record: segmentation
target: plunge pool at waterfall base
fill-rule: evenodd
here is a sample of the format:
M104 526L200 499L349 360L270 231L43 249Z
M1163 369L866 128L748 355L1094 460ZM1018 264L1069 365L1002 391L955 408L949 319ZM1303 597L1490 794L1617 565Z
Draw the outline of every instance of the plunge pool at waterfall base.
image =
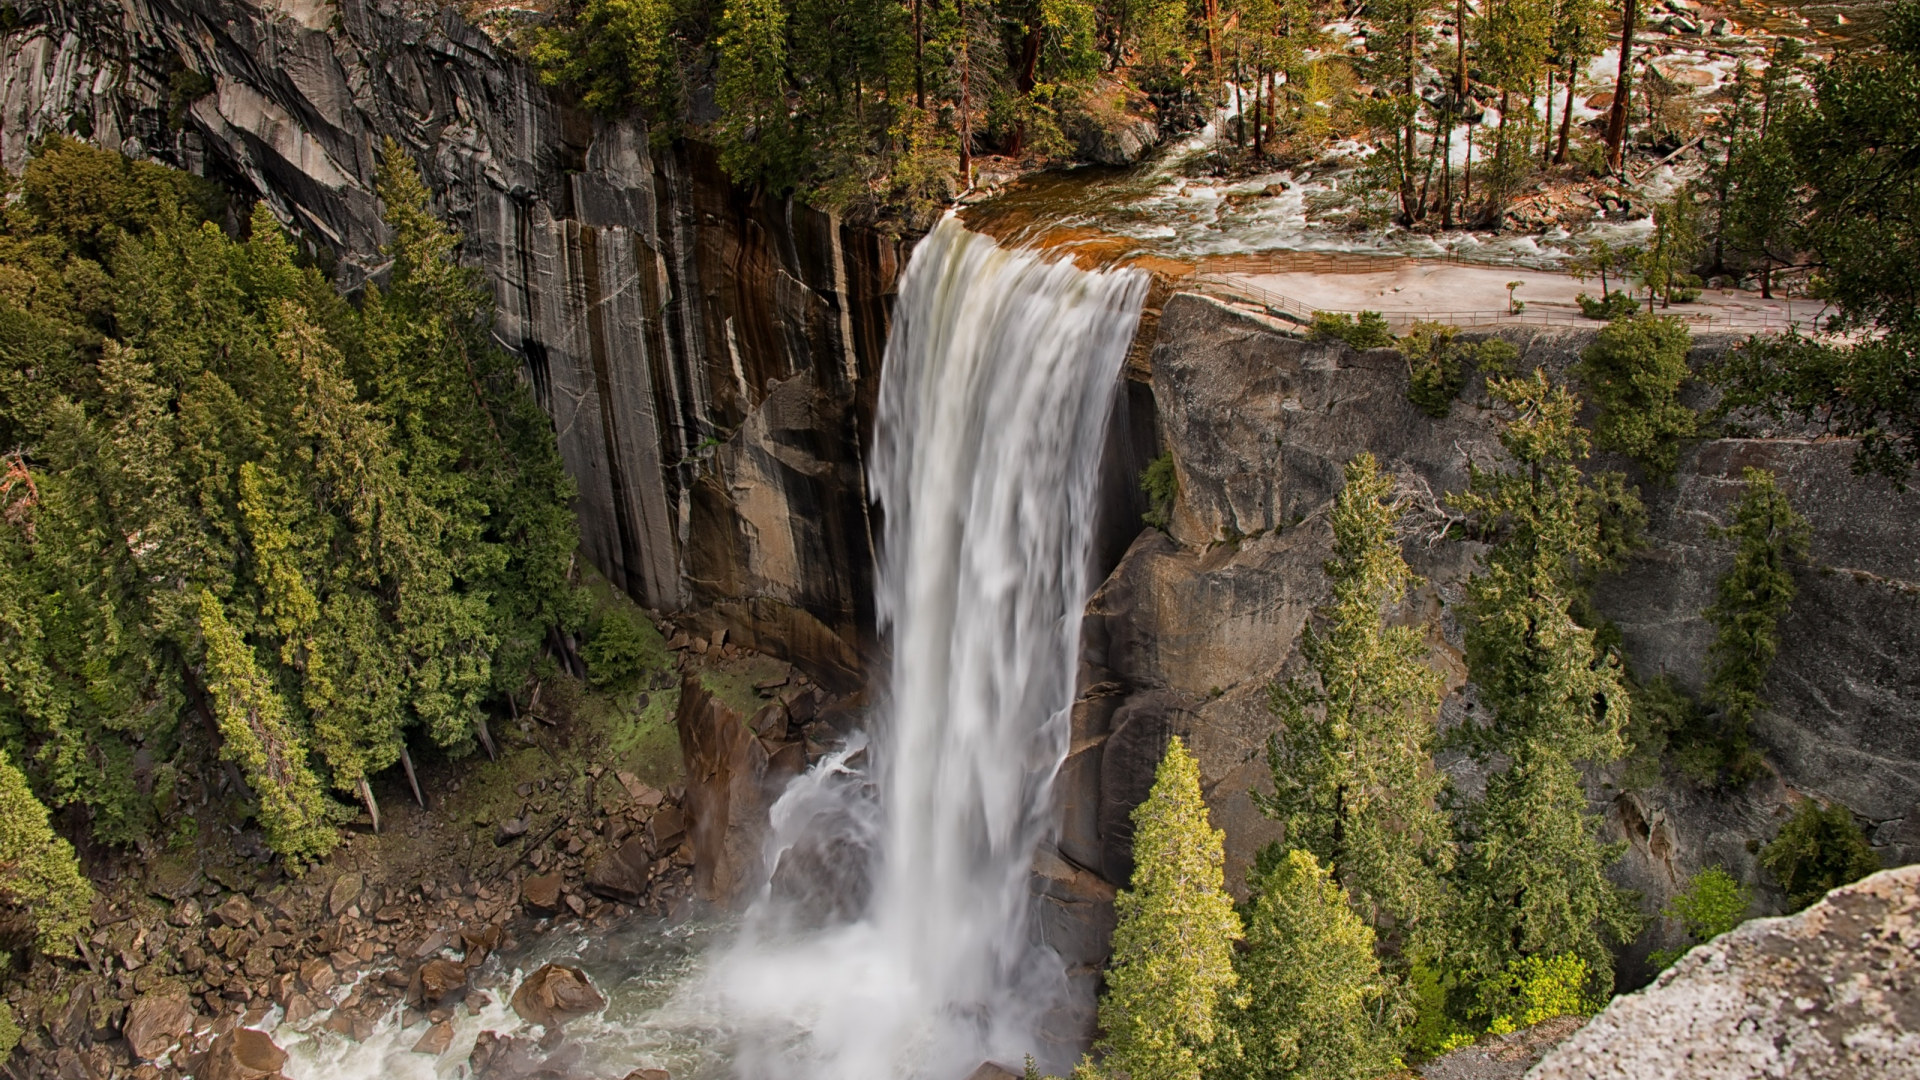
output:
M732 1076L731 1035L717 1026L722 1010L706 997L702 977L704 961L736 931L734 921L697 912L679 921L640 916L601 930L564 922L538 932L521 948L489 957L474 973L473 984L488 1003L475 1014L456 999L448 1003L454 1038L438 1055L413 1050L432 1025L421 1013L395 1008L361 1041L327 1028L332 1009L287 1025L278 1009L259 1023L290 1056L282 1072L291 1080L457 1080L470 1075L469 1060L482 1031L527 1041L517 1047L513 1075L531 1080L621 1080L637 1070L663 1069L675 1080L723 1080ZM603 1010L566 1022L557 1034L522 1020L508 1004L522 979L549 962L582 968L608 1003ZM352 988L340 987L334 1001L344 1000ZM377 967L364 978L379 978Z

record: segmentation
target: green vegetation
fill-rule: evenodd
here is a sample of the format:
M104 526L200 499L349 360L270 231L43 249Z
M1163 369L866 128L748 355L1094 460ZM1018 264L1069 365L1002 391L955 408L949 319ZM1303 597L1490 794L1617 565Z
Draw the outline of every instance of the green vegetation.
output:
M1511 471L1472 470L1468 490L1452 500L1496 544L1468 583L1463 615L1468 666L1485 712L1457 732L1462 747L1487 764L1508 763L1487 780L1485 796L1462 807L1455 821L1464 843L1455 871L1459 903L1444 960L1461 975L1463 1015L1493 1016L1507 1012L1500 979L1521 958L1570 954L1584 962L1595 983L1608 983L1612 959L1604 941L1629 939L1639 922L1629 899L1602 873L1620 849L1598 841L1598 821L1589 813L1581 768L1620 757L1630 698L1617 658L1597 646L1596 634L1573 615L1593 572L1616 564L1630 547L1641 507L1615 480L1589 481L1576 465L1587 456L1586 434L1575 422L1577 399L1537 371L1530 377L1490 380L1489 391L1511 412L1500 438L1516 464Z
M1456 341L1458 327L1432 322L1417 322L1395 342L1408 363L1410 401L1436 419L1446 417L1466 381L1468 364L1472 364L1488 375L1506 374L1509 366L1519 358L1518 348L1501 338L1489 338L1473 344Z
M1878 857L1872 850L1864 833L1848 809L1837 803L1824 807L1807 798L1773 841L1760 851L1760 862L1786 892L1790 910L1798 911L1822 899L1829 891L1860 879L1882 868Z
M1550 956L1530 955L1513 960L1498 984L1509 994L1511 1010L1495 1017L1488 1029L1491 1034L1504 1034L1558 1017L1591 1015L1605 1006L1606 998L1590 992L1594 983L1585 960L1571 953Z
M1094 1048L1104 1056L1097 1074L1137 1080L1199 1080L1214 1059L1221 1027L1216 1015L1222 998L1234 988L1233 943L1242 937L1242 926L1224 889L1224 834L1211 827L1201 794L1198 764L1177 737L1171 741L1148 798L1133 812L1135 868L1130 888L1116 897L1118 924L1112 938L1112 959L1099 1009L1100 1039Z
M1375 932L1354 913L1347 893L1308 851L1275 852L1272 866L1251 875L1245 947L1236 955L1237 997L1221 1017L1230 1037L1211 1075L1258 1080L1370 1080L1399 1068L1397 1049L1399 1030L1406 1018L1395 981L1383 971L1374 951Z
M1690 375L1687 358L1692 338L1685 324L1675 317L1627 316L1611 322L1584 351L1573 373L1585 383L1601 411L1593 429L1597 445L1627 454L1655 477L1669 477L1677 465L1679 442L1697 434L1698 414L1679 400L1679 391Z
M1853 333L1847 340L1817 340L1795 333L1754 339L1731 355L1718 372L1730 411L1751 410L1776 421L1812 422L1835 434L1860 439L1854 468L1903 480L1920 457L1920 408L1911 389L1920 376L1920 110L1920 0L1903 0L1887 12L1880 49L1851 50L1811 68L1812 101L1799 102L1785 76L1767 88L1767 112L1740 144L1729 180L1725 248L1755 262L1766 284L1790 254L1796 266L1818 266L1817 292L1838 310L1826 328ZM1739 198L1756 205L1740 210Z
M670 657L663 638L651 622L617 604L599 612L589 624L587 642L581 653L587 667L588 681L595 687L615 693L632 693L640 688L645 678L670 665Z
M1789 564L1806 558L1811 534L1807 522L1794 511L1770 472L1749 467L1744 472L1745 489L1730 526L1713 530L1718 538L1735 540L1737 545L1732 567L1719 579L1716 602L1704 612L1717 631L1709 652L1710 671L1703 700L1718 711L1717 743L1722 747L1722 761L1739 783L1759 773L1759 758L1751 749L1748 730L1752 717L1764 704L1761 693L1778 649L1778 622L1788 614L1796 589Z
M1255 798L1262 811L1286 824L1287 844L1311 854L1339 880L1368 921L1426 933L1442 907L1441 875L1451 866L1450 826L1436 803L1445 780L1429 760L1441 679L1425 662L1427 649L1421 628L1387 625L1385 619L1416 581L1399 553L1392 475L1382 473L1372 455L1362 454L1346 466L1346 481L1332 511L1333 555L1324 568L1333 582L1332 597L1303 634L1299 650L1314 674L1272 687L1271 701L1280 723L1267 748L1275 793Z
M0 950L10 952L29 944L50 955L73 956L75 935L91 923L92 888L79 871L73 847L51 830L46 809L34 798L25 778L4 750L0 750Z
M1722 867L1713 865L1691 876L1686 887L1669 902L1662 912L1665 917L1680 921L1690 941L1678 948L1657 950L1649 955L1649 962L1657 969L1668 968L1696 944L1704 943L1734 928L1744 921L1752 900L1751 892Z
M1178 492L1178 478L1170 450L1154 458L1143 471L1140 482L1141 491L1147 496L1149 507L1142 515L1143 522L1150 527L1165 531L1170 524L1174 502Z
M38 149L0 223L0 445L11 446L0 503L0 738L45 806L74 809L100 840L119 844L172 833L176 785L212 784L216 758L233 763L246 786L230 809L257 817L274 849L296 861L324 852L341 811L328 791L374 806L366 779L396 763L411 738L460 754L472 750L477 722L523 685L552 626L578 624L585 598L567 579L576 542L567 480L547 420L518 381L517 362L490 343L491 301L453 257L458 238L427 212L427 194L407 159L389 144L377 185L393 236L389 280L351 307L297 252L265 208L254 208L244 241L220 231L218 200L191 177L56 138Z
M1389 348L1395 344L1395 339L1381 313L1372 311L1362 311L1356 316L1346 313L1321 311L1314 314L1310 330L1313 340L1339 340L1356 349Z

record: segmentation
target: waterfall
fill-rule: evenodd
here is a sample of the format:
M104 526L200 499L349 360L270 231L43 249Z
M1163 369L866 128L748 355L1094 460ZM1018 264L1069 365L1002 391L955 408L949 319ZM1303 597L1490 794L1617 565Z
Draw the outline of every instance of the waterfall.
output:
M736 1073L747 1080L960 1080L986 1058L1017 1064L1038 1046L1038 1027L1067 988L1061 960L1030 935L1028 882L1034 853L1051 829L1051 784L1066 754L1081 613L1086 601L1098 468L1112 396L1144 302L1148 278L1137 271L1090 272L995 244L948 217L917 247L904 274L881 379L869 480L882 522L877 604L891 659L872 729L795 781L774 809L768 857L771 884L749 912L737 944L715 962L711 978L737 1037Z

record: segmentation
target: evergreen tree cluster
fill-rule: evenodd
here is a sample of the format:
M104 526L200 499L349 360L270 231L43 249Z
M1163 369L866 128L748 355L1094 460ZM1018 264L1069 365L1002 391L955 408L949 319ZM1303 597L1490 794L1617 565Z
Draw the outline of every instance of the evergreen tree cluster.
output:
M660 133L690 133L714 142L736 181L901 224L968 187L976 154L1089 160L1129 116L1146 116L1168 133L1195 129L1215 114L1228 117L1222 153L1253 170L1309 157L1337 138L1356 136L1378 147L1359 200L1407 226L1439 218L1444 225L1496 223L1510 200L1544 170L1567 167L1587 138L1575 138L1571 112L1589 62L1611 44L1622 46L1618 131L1609 130L1604 155L1614 169L1639 114L1631 108L1639 14L1635 0L1490 0L1473 6L1441 0L1391 0L1344 6L1325 0L775 0L566 0L548 14L520 18L514 33L545 80L571 88L590 109L643 116ZM1357 51L1327 28L1346 19L1358 24L1366 47ZM1642 135L1658 144L1676 125L1646 122Z
M1496 468L1470 467L1467 488L1448 499L1467 532L1486 545L1458 606L1470 683L1466 720L1441 734L1436 719L1443 686L1422 626L1399 614L1417 581L1401 553L1402 489L1369 453L1352 459L1331 509L1330 595L1300 639L1304 672L1272 687L1271 789L1255 805L1285 826L1285 839L1256 858L1237 917L1222 914L1221 837L1208 823L1193 757L1176 738L1136 819L1142 830L1132 891L1121 893L1114 962L1099 1020L1105 1035L1076 1077L1364 1079L1392 1073L1404 1053L1434 1055L1465 1041L1603 1007L1614 986L1613 953L1646 925L1636 896L1612 882L1607 869L1626 845L1606 843L1589 792L1599 770L1624 756L1631 738L1674 738L1673 758L1684 766L1688 740L1717 739L1724 755L1748 755L1744 726L1757 709L1794 587L1789 562L1806 554L1807 529L1769 473L1748 469L1730 523L1715 534L1735 547L1707 618L1718 628L1701 704L1665 680L1638 688L1627 674L1615 632L1594 613L1589 595L1599 574L1618 568L1637 545L1646 513L1622 475L1586 469L1591 436L1578 422L1580 398L1539 371L1486 379L1507 460ZM1588 355L1586 381L1607 387L1600 418L1617 417L1609 439L1645 449L1684 368L1684 351L1663 368L1638 353L1671 353L1667 322L1650 317L1618 323L1605 350ZM1797 908L1878 866L1846 808L1808 802L1761 857ZM1745 919L1752 893L1720 867L1700 872L1663 912L1686 932L1688 945L1655 954L1660 966ZM1433 761L1443 747L1471 757L1486 780L1478 790L1457 789Z
M37 149L0 217L0 578L0 748L9 756L0 783L23 777L39 805L77 813L100 841L122 845L165 836L191 789L226 790L238 812L257 818L272 849L296 862L328 851L347 799L373 803L367 779L397 762L410 740L464 754L490 706L522 686L552 626L577 622L584 604L568 578L577 536L551 426L520 381L517 362L489 342L490 299L454 258L459 240L434 217L413 164L389 142L377 183L391 235L387 280L350 303L308 264L264 206L254 208L239 239L222 229L219 198L188 176L55 137Z

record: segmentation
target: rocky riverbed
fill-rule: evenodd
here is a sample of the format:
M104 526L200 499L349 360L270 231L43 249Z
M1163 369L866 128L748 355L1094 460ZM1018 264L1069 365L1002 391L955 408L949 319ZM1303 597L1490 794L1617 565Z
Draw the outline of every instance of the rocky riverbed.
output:
M398 778L384 791L382 832L364 814L332 858L291 878L270 862L251 834L216 825L181 849L98 859L94 930L72 964L41 958L14 986L8 1002L25 1035L13 1063L21 1076L246 1078L439 1075L464 1062L475 1076L622 1076L670 1061L677 1076L700 1076L715 1060L693 1017L647 1022L682 982L714 927L706 900L727 899L754 871L764 807L784 777L837 745L858 714L860 699L826 693L804 672L726 640L660 624L668 664L650 673L638 693L606 695L563 675L545 681L527 710L495 736L499 760L421 763L421 805ZM695 805L723 857L695 862ZM565 1025L591 1013L597 1035L562 1052ZM758 768L764 784L736 783L740 768ZM728 830L726 804L742 800L734 828Z

